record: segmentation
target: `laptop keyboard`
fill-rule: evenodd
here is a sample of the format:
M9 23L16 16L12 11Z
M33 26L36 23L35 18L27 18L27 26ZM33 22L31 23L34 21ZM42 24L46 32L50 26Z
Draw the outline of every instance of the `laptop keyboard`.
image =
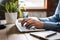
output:
M21 30L29 31L30 30L31 31L36 29L30 28L29 29L24 26L21 25L21 23L16 24L18 25Z
M18 22L17 20L16 25L20 32L24 32L35 31L43 31L45 29L37 29L32 27L30 28L29 29L24 26L22 26L20 22Z

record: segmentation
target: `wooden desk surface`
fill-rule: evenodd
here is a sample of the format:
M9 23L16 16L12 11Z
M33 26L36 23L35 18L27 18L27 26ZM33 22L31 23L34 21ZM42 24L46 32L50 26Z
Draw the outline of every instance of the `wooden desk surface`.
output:
M4 28L6 29L0 30L0 40L40 40L36 38L31 36L27 33L20 33L14 24L10 24L6 25L8 27ZM27 35L29 36L26 36Z
M7 24L6 26L8 27L4 28L6 29L0 30L0 40L41 40L43 39L39 39L35 37L30 36L29 33L20 33L16 27L15 24ZM57 37L60 36L59 34Z

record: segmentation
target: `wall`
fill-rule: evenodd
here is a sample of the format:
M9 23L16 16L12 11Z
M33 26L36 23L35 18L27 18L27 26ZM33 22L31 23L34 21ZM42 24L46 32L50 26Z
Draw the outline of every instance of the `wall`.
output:
M57 5L59 0L48 0L48 5L47 16L52 16L55 12Z
M47 16L47 13L45 11L41 12L43 11L39 12L35 11L36 12L28 12L29 17L34 17L43 18Z
M3 0L0 0L0 4L1 2Z
M3 16L5 16L3 12L0 11L0 19L5 19L5 17ZM0 6L0 10L4 8ZM0 5L1 3L1 2L4 0L0 0Z

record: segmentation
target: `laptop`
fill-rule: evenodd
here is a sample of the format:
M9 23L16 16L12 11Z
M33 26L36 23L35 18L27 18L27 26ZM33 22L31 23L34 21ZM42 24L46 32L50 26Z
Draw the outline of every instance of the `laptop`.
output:
M20 20L16 20L16 25L17 29L21 32L33 32L40 31L44 31L46 29L41 29L31 28L29 29L24 26L21 25Z

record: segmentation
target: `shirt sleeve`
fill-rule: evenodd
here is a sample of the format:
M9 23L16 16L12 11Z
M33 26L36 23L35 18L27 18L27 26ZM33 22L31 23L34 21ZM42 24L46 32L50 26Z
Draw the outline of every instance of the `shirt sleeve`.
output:
M44 29L49 30L59 31L60 33L60 26L59 22L45 22L44 25Z
M40 18L40 21L44 22L44 29L49 30L59 31L60 33L60 22L53 22L47 18Z

